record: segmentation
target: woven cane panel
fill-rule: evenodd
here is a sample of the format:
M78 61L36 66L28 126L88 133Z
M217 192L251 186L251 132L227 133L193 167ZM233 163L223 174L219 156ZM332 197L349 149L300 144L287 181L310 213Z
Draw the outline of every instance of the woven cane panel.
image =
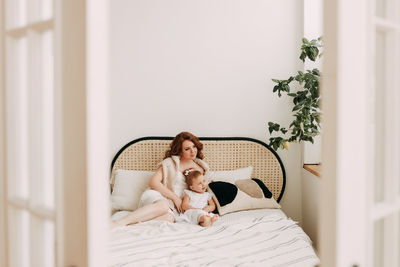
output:
M166 150L169 148L170 140L145 140L133 144L128 147L120 154L118 158L115 162L112 171L119 169L134 170L155 171L158 165L163 159Z
M283 182L283 173L278 160L272 152L260 144L251 141L241 140L201 140L204 145L203 152L205 156L204 160L209 164L210 170L214 171L223 170L231 170L251 166L253 166L253 170L252 177L261 179L271 191L275 199L277 200L282 190ZM168 148L171 140L144 140L133 144L126 148L119 156L115 162L112 171L112 175L116 169L139 170L155 171L158 165L163 159L165 152Z

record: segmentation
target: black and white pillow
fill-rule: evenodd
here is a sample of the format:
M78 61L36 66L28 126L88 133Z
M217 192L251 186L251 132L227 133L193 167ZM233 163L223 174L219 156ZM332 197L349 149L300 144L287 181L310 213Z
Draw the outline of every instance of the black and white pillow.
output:
M236 180L234 183L219 181L209 183L209 189L213 194L213 198L216 204L218 212L221 215L237 211L255 209L276 208L280 208L280 206L272 196L272 194L261 180L255 178L249 179Z

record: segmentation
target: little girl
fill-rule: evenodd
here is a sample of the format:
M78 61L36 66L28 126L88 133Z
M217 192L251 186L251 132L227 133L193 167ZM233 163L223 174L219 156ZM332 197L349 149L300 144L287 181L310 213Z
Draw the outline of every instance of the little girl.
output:
M210 193L206 192L207 184L205 178L200 171L192 169L186 169L184 173L189 190L184 190L185 195L184 195L181 206L184 211L184 216L186 216L189 221L193 223L198 224L204 227L210 226L218 219L218 215L211 213L215 208L215 204Z

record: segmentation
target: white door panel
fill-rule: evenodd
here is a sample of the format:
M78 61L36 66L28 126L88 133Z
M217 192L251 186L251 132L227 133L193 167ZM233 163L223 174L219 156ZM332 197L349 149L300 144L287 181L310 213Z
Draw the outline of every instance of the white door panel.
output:
M106 253L108 222L107 182L108 170L107 138L108 122L104 117L101 123L96 124L97 114L106 114L107 91L107 74L101 73L105 80L97 79L98 84L87 85L87 76L89 72L94 77L100 77L92 70L96 63L92 61L91 68L87 68L86 60L86 30L101 33L106 23L101 20L86 29L88 11L86 5L88 1L74 0L69 1L57 0L0 0L0 30L1 34L0 51L0 143L1 147L0 162L0 185L1 191L0 208L0 266L107 266ZM90 6L94 15L101 5L106 6L106 2L94 1ZM106 57L107 51L103 49L92 55L96 58ZM94 186L89 197L87 185L89 176ZM101 213L87 206L89 200L92 207L101 204ZM88 261L88 251L91 251L94 265ZM88 102L90 102L92 112L87 116ZM100 47L95 41L90 43L90 47ZM100 187L96 184L103 175L104 185L100 182ZM92 243L88 242L88 232L90 232ZM89 148L87 138L93 138ZM92 160L90 170L88 166L88 159ZM90 101L86 98L90 91ZM100 11L100 18L105 18ZM102 223L97 223L99 216ZM106 44L105 38L100 41ZM94 202L93 195L98 198Z
M400 84L399 80L400 66L400 2L395 0L376 0L367 1L358 0L354 1L325 1L325 31L326 51L323 82L324 123L323 152L324 163L322 192L323 202L321 213L322 266L351 266L384 267L399 266L399 230L400 200L399 196L400 182L400 141Z

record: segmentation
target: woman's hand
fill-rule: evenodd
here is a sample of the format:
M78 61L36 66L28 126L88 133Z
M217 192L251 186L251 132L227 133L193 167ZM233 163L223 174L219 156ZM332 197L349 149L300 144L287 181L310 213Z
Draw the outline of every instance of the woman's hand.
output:
M162 183L163 178L162 167L159 167L156 172L152 177L149 183L150 188L159 192L165 197L173 201L173 202L177 209L180 213L182 212L182 208L181 206L182 200L177 196Z
M173 201L179 213L182 213L182 209L181 204L182 206L182 200L179 198L177 197L173 199Z
M204 207L203 210L207 212L211 212L212 211L210 206L208 205Z

